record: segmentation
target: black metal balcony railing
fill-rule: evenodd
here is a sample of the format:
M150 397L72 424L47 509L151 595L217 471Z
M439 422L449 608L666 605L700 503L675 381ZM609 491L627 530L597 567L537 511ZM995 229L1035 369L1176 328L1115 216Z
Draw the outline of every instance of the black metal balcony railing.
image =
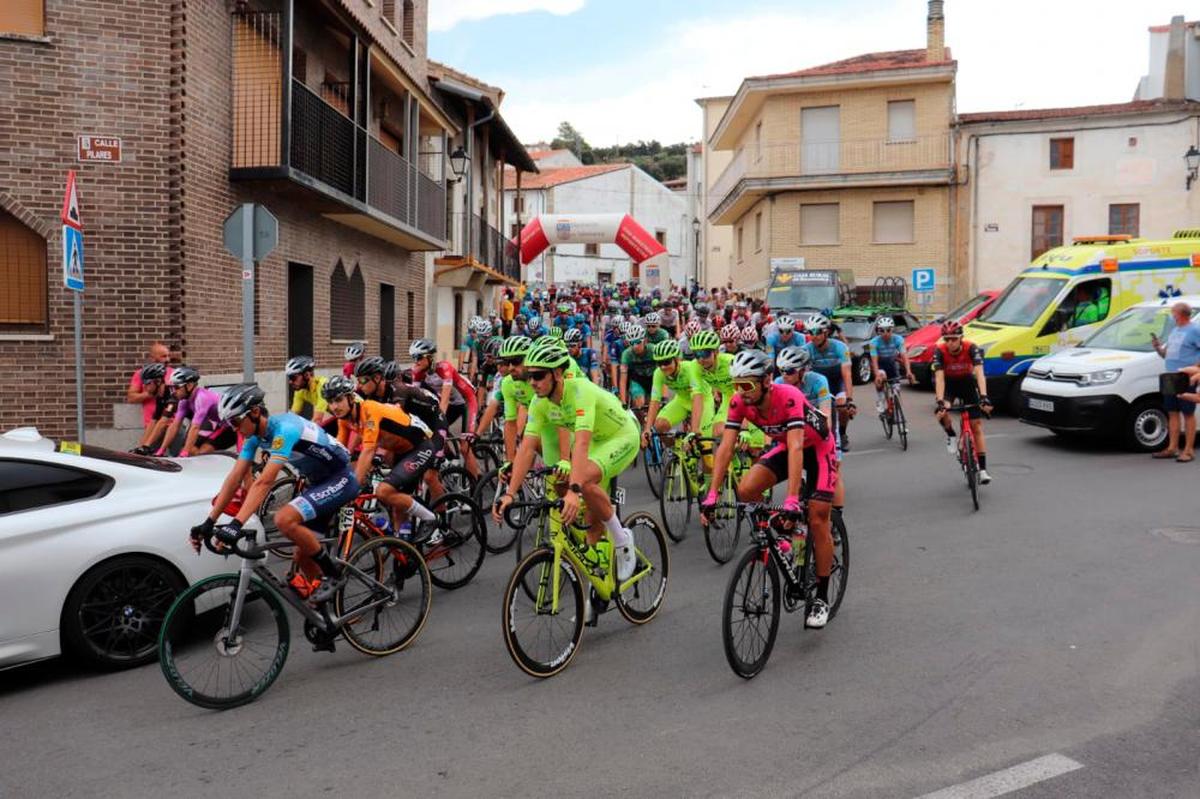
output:
M290 81L291 117L284 120L284 105L280 84L282 41L278 12L234 12L234 168L259 176L263 167L292 167L344 196L381 213L440 242L447 240L446 185L420 170L417 165L386 146L345 114L349 87L327 82L319 94L297 78ZM291 143L282 159L279 146L281 126L285 126ZM430 164L440 153L422 157L422 165Z
M507 238L478 215L472 215L472 237L476 243L475 250L476 258L496 271L511 279L519 281L521 279L520 272L519 251L514 242Z

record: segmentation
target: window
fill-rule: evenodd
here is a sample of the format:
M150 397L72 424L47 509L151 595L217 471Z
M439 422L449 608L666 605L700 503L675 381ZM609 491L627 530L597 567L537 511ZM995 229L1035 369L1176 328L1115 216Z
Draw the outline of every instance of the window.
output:
M762 154L762 122L760 121L756 124L755 133L755 153L756 161L761 160Z
M839 219L839 204L835 203L827 204L802 204L800 208L800 224L801 244L810 245L836 245L840 242Z
M801 173L806 175L836 172L840 169L840 108L835 106L803 108L801 112Z
M363 339L365 308L365 287L360 267L356 265L352 273L348 276L340 259L330 276L330 322L331 338L336 340Z
M410 47L415 47L415 3L411 0L403 0L402 40Z
M44 23L44 0L4 0L0 5L0 33L17 34L31 36L43 36L45 32Z
M667 236L666 231L661 229L657 229L655 233L655 238L658 243L662 244L665 249L667 242Z
M1061 204L1052 206L1032 206L1032 237L1031 260L1035 259L1048 250L1063 245L1063 230L1064 208Z
M1066 170L1073 169L1074 163L1074 157L1073 138L1056 138L1050 140L1050 170Z
M911 141L916 139L915 124L915 100L903 100L887 102L888 118L888 141L893 143Z
M105 476L61 466L28 461L0 460L0 515L50 506L100 496L107 493L112 482Z
M1109 204L1109 235L1129 235L1133 237L1139 237L1140 217L1140 205L1136 203L1127 204Z
M6 212L0 210L0 286L5 287L0 293L0 329L43 329L47 323L47 284L46 243L39 235Z
M589 243L584 245L584 256L599 256L599 245L596 243Z
M1060 303L1054 313L1047 321L1040 335L1049 335L1076 328L1095 324L1104 320L1108 315L1111 305L1111 278L1101 278L1077 284Z
M740 225L737 229L736 238L736 245L737 257L738 263L742 261L744 256L743 241L743 229Z
M914 201L907 201L874 202L873 227L873 242L877 244L914 243Z
M758 252L762 250L762 213L760 212L755 215L754 241L755 239L755 251Z
M525 195L515 195L513 199L513 209L514 213L523 214L525 211Z
M397 22L396 15L396 5L395 0L383 0L381 10L382 18L388 23L395 27Z

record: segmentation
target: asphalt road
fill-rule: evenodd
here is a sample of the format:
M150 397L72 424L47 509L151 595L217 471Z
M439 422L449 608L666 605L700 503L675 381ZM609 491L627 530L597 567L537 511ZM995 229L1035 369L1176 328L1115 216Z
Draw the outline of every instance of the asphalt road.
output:
M913 446L907 454L883 439L875 420L859 419L852 428L854 449L845 462L851 554L850 583L841 613L825 631L804 631L798 615L786 616L767 670L749 683L733 675L722 654L719 613L728 570L710 562L698 531L671 550L671 581L663 611L653 622L636 630L612 612L586 632L581 651L565 673L548 681L533 681L511 663L500 636L500 593L514 563L511 553L490 558L473 584L457 592L436 591L430 621L413 648L388 659L370 660L343 644L335 655L310 653L293 625L294 648L282 676L259 702L224 714L196 709L173 695L156 666L115 674L94 675L60 662L0 673L0 797L380 796L915 797L942 790L939 797L1012 795L1022 797L1200 797L1200 591L1200 525L1194 501L1200 466L1155 461L1098 443L1072 444L1005 418L990 422L992 483L974 514L962 478L925 412L930 395L915 393ZM628 481L634 509L651 500L640 477Z

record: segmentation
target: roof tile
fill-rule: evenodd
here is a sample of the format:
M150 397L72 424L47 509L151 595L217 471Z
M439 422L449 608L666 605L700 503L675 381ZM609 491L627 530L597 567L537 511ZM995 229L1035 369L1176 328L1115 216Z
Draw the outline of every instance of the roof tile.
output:
M754 80L847 74L933 66L943 66L955 63L951 57L950 49L946 48L944 61L928 61L926 49L903 50L869 53L793 72L759 76L748 79Z
M959 114L958 119L959 124L983 123L1009 121L1029 121L1060 118L1092 116L1101 116L1169 111L1184 111L1195 112L1200 111L1200 103L1188 101L1143 100L1114 104L1052 108L970 113Z
M603 164L574 167L548 168L542 169L540 173L535 175L528 173L522 175L521 186L522 190L534 190L550 188L563 184L629 168L631 165L627 163ZM504 190L512 190L516 188L516 172L507 168L504 173Z

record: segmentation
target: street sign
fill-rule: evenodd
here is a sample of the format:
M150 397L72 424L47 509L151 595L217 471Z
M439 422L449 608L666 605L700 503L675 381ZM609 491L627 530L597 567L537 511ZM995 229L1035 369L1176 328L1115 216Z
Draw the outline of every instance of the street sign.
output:
M79 208L76 180L76 174L74 170L69 170L67 176L67 184L61 212L61 220L64 225L68 225L81 231L82 226Z
M244 261L248 260L256 262L263 260L275 249L278 243L278 221L263 205L246 203L240 206L226 218L223 228L224 247L234 256ZM245 230L248 220L252 235L252 252L247 252Z
M933 292L935 288L935 270L932 268L913 268L911 283L914 291L919 292Z
M116 137L101 137L90 135L80 135L77 140L78 146L77 157L80 162L102 162L117 163L121 162L121 139Z
M63 279L65 287L76 292L84 292L84 254L83 235L81 231L68 225L63 225Z

